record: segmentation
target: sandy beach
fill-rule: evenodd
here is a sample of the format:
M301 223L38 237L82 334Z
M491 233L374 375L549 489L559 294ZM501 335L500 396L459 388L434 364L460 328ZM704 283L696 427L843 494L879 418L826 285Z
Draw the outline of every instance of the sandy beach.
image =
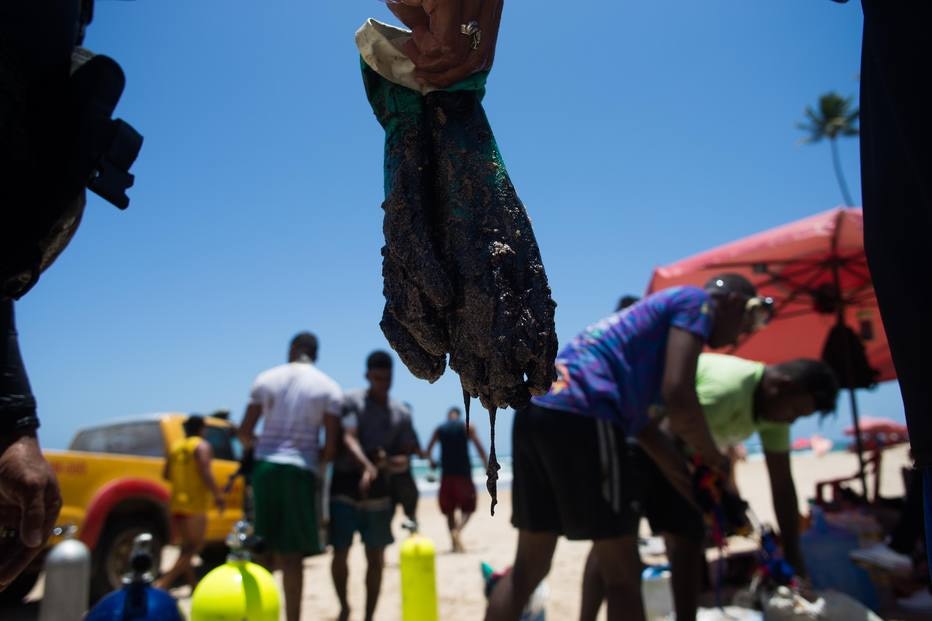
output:
M480 567L483 560L498 569L508 565L513 558L516 542L516 532L510 524L511 509L509 492L499 492L500 500L495 517L489 516L489 497L484 491L480 493L479 509L465 530L463 538L467 552L452 554L444 519L433 496L422 498L418 511L423 535L433 540L437 547L436 569L440 619L444 621L474 621L482 618L485 607ZM589 543L560 540L547 581L549 592L546 618L557 620L574 619L578 616L582 567L589 549ZM815 482L850 475L856 471L857 459L852 453L836 452L819 457L812 454L795 454L792 463L800 504L800 511L806 514L806 499L813 496ZM306 560L302 619L311 621L336 619L338 607L329 572L330 555L326 554ZM740 490L762 522L775 523L765 462L759 457L737 464L737 479ZM399 561L399 543L405 535L400 526L400 510L393 529L397 542L386 550L387 563L376 618L380 621L401 620L401 602ZM899 447L885 453L882 471L881 493L889 498L904 493L900 469L909 462L906 447ZM362 618L365 594L364 583L365 561L361 544L351 550L350 597L354 620ZM182 597L182 607L187 610L190 602ZM741 541L734 541L734 548L741 547Z
M422 497L418 510L423 535L433 540L437 548L436 565L439 617L443 621L475 621L483 617L485 606L479 563L486 561L499 570L512 562L516 541L516 532L510 524L510 495L506 490L499 493L500 501L495 517L489 515L489 497L483 490L479 496L479 508L464 532L465 553L452 554L444 519L438 508L435 496ZM582 569L590 543L561 540L557 547L551 571L546 581L549 593L546 618L559 621L576 619L579 610ZM821 456L805 453L793 455L792 464L802 514L808 513L807 500L813 496L816 482L850 475L856 473L857 461L852 453L836 452ZM304 597L302 619L309 621L328 621L336 618L338 607L329 572L330 556L325 554L305 561ZM740 490L762 522L775 523L765 462L759 457L737 464L737 479ZM404 537L399 510L393 531L398 541L386 550L387 563L376 617L378 621L401 620L401 601L398 542ZM907 448L903 446L885 452L881 480L881 494L887 498L903 495L901 468L909 463ZM362 619L365 595L364 582L365 561L362 547L357 543L352 550L349 591L354 620ZM37 618L37 602L42 596L41 580L28 599L32 601L16 610L3 611L3 618L18 621L32 621ZM754 542L748 539L733 539L728 543L733 551L754 548ZM187 588L174 591L186 613L191 609ZM163 556L163 565L172 562L171 550ZM642 523L642 532L647 535L646 523ZM599 620L604 620L604 609Z

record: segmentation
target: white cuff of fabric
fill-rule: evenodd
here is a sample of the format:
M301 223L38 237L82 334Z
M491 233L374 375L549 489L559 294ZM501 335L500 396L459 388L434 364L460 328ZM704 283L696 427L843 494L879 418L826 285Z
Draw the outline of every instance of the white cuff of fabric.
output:
M392 82L424 94L437 90L433 87L419 84L414 75L415 65L403 51L403 46L411 37L411 31L380 22L370 18L360 27L355 36L356 44L363 59L370 68L384 78Z

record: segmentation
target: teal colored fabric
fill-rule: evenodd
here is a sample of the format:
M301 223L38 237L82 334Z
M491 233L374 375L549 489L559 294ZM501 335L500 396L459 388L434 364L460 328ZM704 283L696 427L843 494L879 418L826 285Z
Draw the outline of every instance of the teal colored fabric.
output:
M379 122L385 130L385 153L384 190L387 197L390 191L389 183L401 163L390 154L397 153L393 148L402 138L403 131L412 125L421 125L424 109L424 95L406 87L389 81L368 66L360 56L360 63L367 98ZM459 92L474 91L479 101L485 97L488 71L475 74L443 90L450 92ZM488 156L500 165L500 177L507 176L499 149L493 139L490 146L492 151ZM492 183L500 183L503 179L497 178Z

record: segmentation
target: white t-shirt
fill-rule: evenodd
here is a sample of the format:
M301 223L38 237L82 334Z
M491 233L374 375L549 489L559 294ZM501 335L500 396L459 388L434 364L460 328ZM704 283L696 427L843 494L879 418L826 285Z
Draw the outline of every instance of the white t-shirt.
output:
M265 425L256 446L256 458L277 463L291 464L316 472L319 461L319 434L326 415L340 417L343 397L341 389L335 381L308 362L293 362L275 367L260 374L256 379L251 391L250 404L260 405Z

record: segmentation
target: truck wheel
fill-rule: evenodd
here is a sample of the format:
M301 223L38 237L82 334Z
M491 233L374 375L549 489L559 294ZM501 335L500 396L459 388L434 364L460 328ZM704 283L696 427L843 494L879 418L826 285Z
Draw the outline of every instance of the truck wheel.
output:
M155 575L157 575L164 543L162 539L162 529L158 523L150 518L122 518L108 525L103 532L93 553L93 560L90 597L93 603L108 593L122 587L122 576L130 571L130 558L134 538L143 533L149 533L153 536L152 549Z
M18 606L33 588L38 580L40 573L37 571L30 571L26 570L15 579L4 591L0 591L0 608L9 607Z

